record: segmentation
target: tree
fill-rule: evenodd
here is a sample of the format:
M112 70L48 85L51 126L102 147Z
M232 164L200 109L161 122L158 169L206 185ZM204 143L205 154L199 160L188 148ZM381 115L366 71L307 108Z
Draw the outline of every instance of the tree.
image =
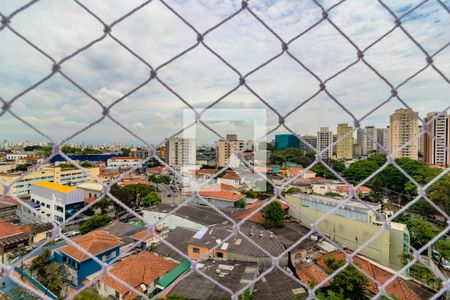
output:
M246 205L247 204L245 198L240 198L242 199L237 200L234 204L235 207L240 208L244 208Z
M88 288L89 289L86 289L77 294L73 299L76 300L100 300L104 299L93 290Z
M129 156L130 152L131 152L129 148L122 148L121 151L123 156Z
M161 199L159 195L155 192L154 191L150 191L142 200L142 205L146 207L154 205L161 203Z
M40 299L27 290L16 284L14 284L14 286L9 290L9 294L12 300L16 299L31 300L36 300Z
M275 201L272 201L264 210L264 217L263 226L267 229L276 228L284 226L283 218L284 216L284 211L281 206L279 202Z
M67 289L67 285L64 281L67 276L67 272L66 267L62 264L54 262L45 267L45 277L41 278L41 283L49 290L56 295L59 296L65 295Z
M338 295L342 295L346 299L360 299L364 298L364 292L369 282L367 278L353 266L349 265L338 273L332 280L330 284L330 289ZM339 260L333 257L329 257L325 259L325 263L327 267L328 274L331 274L341 267L345 264L345 260Z
M408 216L399 219L400 222L406 224L409 231L410 232L411 244L416 250L422 247L438 234L439 230L431 223L427 221L417 218L412 218Z
M441 256L440 263L442 263L442 259L444 259L448 261L450 261L450 241L445 239L441 239L437 241L435 245L435 249L439 252Z
M336 293L332 290L328 289L325 293L320 290L316 293L316 295L317 299L322 300L346 300L346 298L341 294Z
M92 207L94 209L99 209L101 210L101 214L105 214L107 209L109 208L111 204L111 200L108 197L104 196L104 197L93 204Z
M81 162L80 165L81 167L88 168L92 167L94 166L90 163L88 162Z
M51 251L46 248L44 248L42 252L35 258L32 261L30 266L30 270L32 273L36 272L37 276L40 277L44 277L46 273L45 272L45 267L49 265L51 262Z
M32 166L28 164L20 164L22 165L18 165L15 169L17 171L19 171L23 172L28 170L28 167Z
M411 206L410 211L421 215L424 216L432 216L436 214L436 211L434 207L429 203L426 200L420 199L417 201Z
M79 229L79 230L81 234L85 234L91 231L106 225L113 219L110 216L106 215L95 215L83 222Z

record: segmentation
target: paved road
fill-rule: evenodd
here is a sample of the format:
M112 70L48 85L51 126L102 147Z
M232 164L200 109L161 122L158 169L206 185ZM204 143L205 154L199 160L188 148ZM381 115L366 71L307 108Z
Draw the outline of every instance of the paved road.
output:
M171 190L171 185L165 184L159 184L158 187L160 191L159 194L162 200L162 203L171 204L178 204L182 202L186 199L186 196L182 195L179 191L173 192L172 188ZM171 195L170 197L167 195Z

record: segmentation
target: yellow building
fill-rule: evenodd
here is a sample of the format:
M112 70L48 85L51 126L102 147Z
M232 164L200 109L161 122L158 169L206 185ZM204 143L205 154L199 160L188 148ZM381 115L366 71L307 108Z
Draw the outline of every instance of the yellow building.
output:
M346 123L341 123L343 124L338 124L337 131L337 140L339 141L336 146L336 155L337 159L350 160L353 158L353 134L352 136L353 127L350 126Z
M362 245L369 241L375 234L380 233L376 238L370 241L359 253L385 266L395 269L400 269L402 266L402 258L404 253L409 253L409 233L405 224L391 222L388 230L383 229L383 223L378 221L374 211L379 211L381 207L377 204L352 201L339 208L331 214L327 216L316 225L320 233L328 237L343 247L353 250L357 249ZM306 226L310 228L312 224L344 201L337 199L314 195L296 194L286 195L287 201L292 208L289 209L289 214Z
M398 109L390 116L389 139L389 151L397 158L404 157L416 160L418 159L419 145L419 141L416 137L421 132L418 123L418 113L406 108L404 109Z
M87 173L75 168L69 169L62 169L59 167L45 166L37 170L32 172L21 178L22 173L10 173L0 174L0 181L9 184L17 180L11 188L10 193L19 197L26 197L30 196L30 189L33 182L44 181L48 181L65 185L76 185L81 183L94 181L93 176L99 176L99 167L86 168L89 172ZM0 193L3 193L3 186L0 185Z
M218 167L225 167L227 164L229 158L235 156L239 150L240 151L244 149L244 140L237 140L237 135L233 134L227 134L226 140L221 139L216 142L216 146L217 164Z

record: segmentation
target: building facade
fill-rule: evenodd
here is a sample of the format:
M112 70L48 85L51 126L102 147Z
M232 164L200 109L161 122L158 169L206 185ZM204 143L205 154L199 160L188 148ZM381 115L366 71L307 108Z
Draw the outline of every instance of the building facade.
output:
M107 166L109 167L118 168L122 170L129 169L140 166L143 162L145 160L139 157L133 157L129 156L131 157L113 157L108 159L107 162Z
M419 142L417 137L420 132L418 121L418 113L411 110L401 108L403 109L398 109L390 116L389 139L389 150L396 158L403 157L418 160Z
M379 146L380 145L382 146L386 149L388 150L389 148L389 141L388 128L377 128L377 142L379 145L378 144L377 147L377 152L380 153L384 153L383 149Z
M336 158L339 159L345 160L349 160L353 158L353 134L352 136L353 127L350 126L346 123L341 123L343 124L338 124L337 131L337 140L339 141L336 146Z
M35 209L42 215L36 216L37 219L46 220L48 217L58 223L62 222L69 218L82 208L84 207L84 191L80 189L55 183L42 181L43 182L35 182L31 187L31 202L35 204Z
M317 136L311 135L305 135L300 137L303 139L304 143L300 143L300 148L302 151L311 152L313 151L306 143L310 144L313 148L317 148Z
M327 127L321 127L319 132L318 130L317 135L317 150L320 152L328 148L322 155L322 158L332 158L333 146L332 148L333 140L333 132Z
M378 133L377 129L373 126L367 126L364 128L359 128L357 131L357 144L360 145L362 151L362 155L366 155L373 152L376 152L378 148L377 145L378 137Z
M196 143L195 139L189 138L183 138L175 137L166 140L165 145L165 159L166 163L173 167L180 169L193 166L196 164Z
M423 159L425 163L430 165L447 166L450 164L450 141L450 116L446 113L440 114L442 113L431 112L423 119L428 125L427 132L423 136Z
M0 180L7 184L16 181L11 187L10 192L18 197L30 197L31 186L34 182L45 181L53 182L58 184L69 185L71 186L90 181L94 181L92 176L99 176L99 167L85 168L90 172L88 173L75 168L67 169L63 169L59 167L46 166L32 172L19 179L22 173L14 173L0 174ZM0 185L0 192L3 192L3 186Z
M298 137L293 134L279 134L275 135L275 150L280 150L288 148L300 148L300 141Z
M226 134L226 140L221 139L216 142L216 148L217 166L222 167L226 166L230 158L235 156L238 151L244 150L244 141L238 139L237 135L233 134Z
M340 207L331 214L327 215L325 219L316 224L321 233L325 235L342 246L352 250L358 249L362 245L368 241L376 234L379 235L374 239L360 251L361 254L381 264L399 270L402 266L402 258L405 254L409 254L409 248L410 238L406 225L399 223L391 222L388 230L383 228L383 222L377 221L377 216L375 212L379 213L381 204L365 203L350 201ZM288 194L286 200L290 206L295 207L295 210L289 209L289 214L308 227L341 204L342 200L322 196L299 194Z

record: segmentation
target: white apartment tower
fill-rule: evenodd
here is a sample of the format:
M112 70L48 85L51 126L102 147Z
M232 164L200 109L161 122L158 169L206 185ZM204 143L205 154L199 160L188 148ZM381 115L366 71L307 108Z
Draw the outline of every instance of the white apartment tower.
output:
M450 147L450 116L446 113L441 113L432 112L428 113L424 120L428 125L427 131L424 135L423 144L423 158L425 163L431 165L447 166L450 165L450 150L448 150Z
M321 127L319 132L318 130L317 135L317 150L320 152L326 149L326 148L330 147L330 149L329 149L322 154L322 158L332 158L332 154L333 148L331 145L333 144L333 132L327 127Z
M196 143L195 139L191 138L187 138L173 137L175 138L166 139L165 146L165 160L167 164L178 169L190 168L196 164Z
M418 121L418 113L406 108L398 109L390 116L389 141L389 150L396 158L403 157L418 160L419 142L417 136L420 132Z

